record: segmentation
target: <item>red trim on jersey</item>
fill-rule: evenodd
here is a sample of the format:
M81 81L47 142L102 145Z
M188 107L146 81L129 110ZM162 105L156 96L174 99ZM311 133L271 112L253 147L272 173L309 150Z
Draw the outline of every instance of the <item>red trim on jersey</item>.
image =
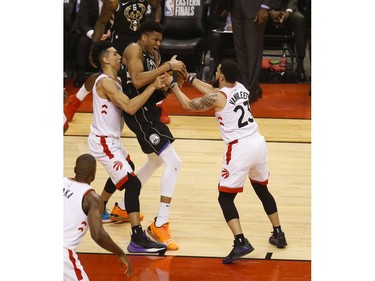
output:
M83 278L81 270L77 268L76 261L76 260L73 255L73 251L69 249L67 249L69 254L69 258L73 265L74 270L76 277L77 275L77 280L83 280Z
M254 183L258 183L262 185L267 185L268 183L268 178L267 180L262 182L251 179L250 178L250 182Z
M219 90L218 93L222 93L225 97L226 98L227 98L227 94L224 92Z
M118 189L122 187L124 183L125 184L126 183L128 179L128 175L125 177L116 184L116 188ZM136 176L134 172L131 173L132 176Z
M218 190L222 192L231 193L238 193L243 192L243 187L238 187L234 188L221 186L218 186Z
M238 142L238 140L235 140L231 142L228 145L226 155L226 165L228 165L231 160L232 152L232 148L233 144L239 143Z
M219 117L217 118L219 122L219 125L224 126L224 123L222 121L222 117L221 116L217 116Z
M106 143L106 138L108 137L104 136L100 136L100 142L103 147L103 152L110 158L108 159L112 159L114 156L110 151L107 144Z

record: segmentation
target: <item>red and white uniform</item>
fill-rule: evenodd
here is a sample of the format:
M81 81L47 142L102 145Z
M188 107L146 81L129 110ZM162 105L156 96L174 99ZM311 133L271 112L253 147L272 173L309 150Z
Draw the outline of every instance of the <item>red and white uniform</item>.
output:
M82 205L84 196L89 192L93 190L90 185L67 178L63 178L63 195L64 225L63 223L64 230L63 239L64 261L64 281L77 280L89 280L89 279L80 262L76 253L76 249L88 229L87 215L83 212Z
M249 102L249 92L241 83L236 82L233 87L223 87L218 91L225 95L227 99L225 107L220 111L214 112L219 126L223 140L227 146L224 154L218 191L233 193L243 191L243 187L247 177L254 181L263 183L267 183L268 179L267 150L265 139L258 131L258 125L251 114Z
M110 100L99 97L96 90L96 85L99 80L105 77L109 77L105 74L101 74L96 80L92 91L93 95L93 108L92 123L90 126L90 132L88 140L88 144L90 152L96 159L99 162L103 165L117 188L121 186L127 181L127 173L134 174L134 172L126 159L130 159L128 154L121 142L121 135L124 124L124 120L122 114L122 110L115 105ZM118 87L122 92L122 88L119 82L116 83Z

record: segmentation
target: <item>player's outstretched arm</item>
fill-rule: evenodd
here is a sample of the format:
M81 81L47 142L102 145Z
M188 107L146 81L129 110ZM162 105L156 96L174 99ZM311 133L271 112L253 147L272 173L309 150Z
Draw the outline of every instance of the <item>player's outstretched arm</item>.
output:
M104 205L102 200L98 194L93 190L85 195L83 202L83 209L88 217L88 223L92 239L101 247L106 250L115 254L118 258L121 264L126 265L126 269L125 274L129 277L132 273L132 266L126 255L122 249L114 242L110 236L103 227L101 215L102 215Z
M217 107L218 93L217 91L210 93L206 94L202 97L191 100L181 91L177 84L177 83L173 84L171 89L174 93L178 101L183 108L188 111L195 112L202 112Z
M211 84L204 82L201 80L193 76L189 75L187 81L191 84L199 91L204 94L212 93L212 92L216 90Z
M161 75L154 80L141 94L134 97L134 98L130 99L122 92L118 88L114 80L110 78L102 78L97 84L97 91L104 93L105 96L118 107L120 108L129 114L134 115L145 103L154 92L156 89L160 89L164 88L166 84L165 79L165 75Z

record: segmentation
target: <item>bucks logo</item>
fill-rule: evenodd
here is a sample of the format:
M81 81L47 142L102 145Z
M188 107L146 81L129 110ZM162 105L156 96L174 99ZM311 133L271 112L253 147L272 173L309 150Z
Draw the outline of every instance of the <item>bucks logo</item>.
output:
M160 136L157 134L151 134L149 138L149 141L155 146L159 144L160 142Z

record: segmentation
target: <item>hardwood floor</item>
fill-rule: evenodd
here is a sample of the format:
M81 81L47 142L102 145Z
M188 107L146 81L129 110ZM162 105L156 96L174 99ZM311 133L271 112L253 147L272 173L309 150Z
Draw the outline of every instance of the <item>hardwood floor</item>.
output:
M259 128L268 142L270 177L269 187L277 202L282 225L288 241L288 248L278 249L268 243L268 238L272 229L267 217L249 182L246 183L244 193L237 196L236 201L245 235L246 235L256 250L246 257L264 259L267 253L272 253L272 259L297 260L311 260L311 153L310 120L278 119L258 118ZM172 121L170 127L176 139L173 145L182 161L182 167L172 202L170 220L173 237L180 246L179 251L167 251L166 255L182 256L223 257L230 251L233 238L224 220L217 201L217 184L224 144L220 138L217 126L213 117L171 116ZM87 136L92 113L76 113L68 131L64 137L64 176L73 176L74 161L77 156L88 151L87 144ZM145 229L152 221L158 209L160 187L160 179L163 171L161 167L150 179L143 188L141 194L141 210L145 217L142 224ZM122 140L138 169L146 160L146 156L142 153L136 140L130 131L125 127ZM126 250L130 237L130 223L106 224L105 228L122 248ZM87 232L78 250L80 252L105 253L107 252L96 245ZM97 177L92 185L100 193L108 176L102 166L98 165ZM114 203L122 199L123 192L116 192L109 201L108 208L112 208Z

